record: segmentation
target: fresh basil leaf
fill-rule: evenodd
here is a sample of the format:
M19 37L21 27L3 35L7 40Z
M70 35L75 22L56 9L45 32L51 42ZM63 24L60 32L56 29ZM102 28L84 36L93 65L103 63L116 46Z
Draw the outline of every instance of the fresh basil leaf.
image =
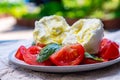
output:
M46 45L40 52L38 56L37 55L37 60L38 62L42 62L48 59L50 55L51 55L55 52L61 48L61 45L55 43L51 43L51 44Z
M101 58L95 57L94 60L103 62L104 60Z
M85 52L85 58L90 58L97 61L103 61L103 59L96 56L92 54L90 54L87 52Z
M32 46L36 45L36 43L34 42L32 42Z
M85 52L85 58L92 58L93 59L95 57L93 56L87 52Z

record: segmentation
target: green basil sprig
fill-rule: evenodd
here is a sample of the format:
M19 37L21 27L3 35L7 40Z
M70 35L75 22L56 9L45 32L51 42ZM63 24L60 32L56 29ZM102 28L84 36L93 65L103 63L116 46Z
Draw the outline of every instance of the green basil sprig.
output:
M92 54L90 54L87 52L85 52L85 58L90 58L94 60L102 62L103 60L103 59L96 56Z
M51 43L49 44L42 49L37 57L37 61L40 62L42 62L48 59L50 55L51 55L55 52L61 48L61 45L55 43Z

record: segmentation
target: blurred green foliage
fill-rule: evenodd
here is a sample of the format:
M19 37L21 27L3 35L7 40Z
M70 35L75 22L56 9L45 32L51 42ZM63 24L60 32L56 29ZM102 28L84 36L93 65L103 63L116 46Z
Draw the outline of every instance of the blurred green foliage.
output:
M15 18L19 18L27 12L27 10L24 4L23 0L0 0L0 14L7 14L17 17Z
M57 14L58 13L59 15L59 12L63 12L64 8L63 8L62 4L59 3L54 1L53 1L46 3L42 5L41 6L41 12L39 13L41 17L46 16L48 16L52 14ZM60 15L62 15L61 13Z
M109 19L120 18L120 0L47 0L47 2L43 4L40 4L35 11L31 12L27 11L27 8L24 2L22 1L24 0L12 0L10 1L17 1L13 3L14 2L9 2L10 0L6 0L2 0L2 3L0 0L0 14L7 13L11 14L17 18L21 18L22 16L22 18L31 19L38 19L44 16L46 16L53 15L53 14L62 16L68 18L94 18Z
M60 15L68 18L85 18L89 17L90 18L95 18L93 17L97 18L106 19L111 19L120 17L120 0L62 0L55 2L57 1L53 0L51 1L46 3L39 7L42 9L40 13L39 12L40 17L51 15L56 14L56 15Z

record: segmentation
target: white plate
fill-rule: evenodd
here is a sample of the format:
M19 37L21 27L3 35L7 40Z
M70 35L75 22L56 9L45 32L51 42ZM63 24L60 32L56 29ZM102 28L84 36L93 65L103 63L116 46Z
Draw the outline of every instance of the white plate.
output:
M72 72L85 71L97 69L109 66L116 63L120 61L120 57L116 59L106 62L104 62L92 64L79 65L75 66L39 66L26 64L26 63L22 61L17 59L16 57L15 59L15 52L11 53L9 56L9 60L13 63L21 67L33 70L37 71L48 72L59 72L57 73L66 72Z

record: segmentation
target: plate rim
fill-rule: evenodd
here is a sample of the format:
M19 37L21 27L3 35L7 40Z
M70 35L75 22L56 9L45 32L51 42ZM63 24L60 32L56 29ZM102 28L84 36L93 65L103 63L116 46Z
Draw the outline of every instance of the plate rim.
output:
M116 59L105 62L96 63L92 64L86 64L71 66L46 66L34 65L30 65L21 60L20 60L15 57L16 51L13 51L13 52L9 54L8 59L9 57L9 61L18 66L20 66L24 68L30 69L35 71L50 72L55 72L59 73L64 72L76 72L80 71L78 72L82 71L86 71L91 70L98 69L112 65L116 63L120 62L120 57L116 58ZM78 69L83 68L86 67L84 68L89 67L90 67L90 69L86 69L80 70ZM69 68L70 69L75 69L75 71L73 70L67 71L65 70ZM52 70L46 70L47 68L50 69ZM99 67L94 67L97 65ZM54 71L57 69L59 71ZM61 71L64 70L66 71ZM39 70L36 70L37 69ZM41 70L42 69L44 70ZM76 71L77 70L79 71Z

